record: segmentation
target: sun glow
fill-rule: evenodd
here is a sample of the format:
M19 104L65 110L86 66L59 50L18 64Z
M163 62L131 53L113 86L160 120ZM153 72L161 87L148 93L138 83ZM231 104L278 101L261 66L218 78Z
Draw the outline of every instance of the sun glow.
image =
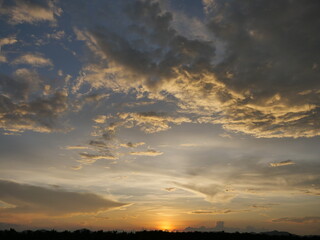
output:
M160 230L167 231L173 231L174 228L171 222L165 221L161 222L160 222L157 228Z

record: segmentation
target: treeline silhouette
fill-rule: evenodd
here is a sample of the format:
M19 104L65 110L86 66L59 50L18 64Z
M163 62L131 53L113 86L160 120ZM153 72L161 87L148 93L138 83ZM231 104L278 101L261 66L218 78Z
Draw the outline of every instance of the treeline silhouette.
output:
M7 240L21 240L19 239L28 240L237 240L241 239L250 240L303 240L307 239L310 240L319 240L320 236L300 236L294 235L278 236L259 233L260 234L252 233L246 233L206 232L178 232L156 231L121 232L115 231L92 231L84 229L73 231L64 231L60 232L55 230L37 230L33 231L29 230L19 232L12 229L8 230L0 230L0 239Z

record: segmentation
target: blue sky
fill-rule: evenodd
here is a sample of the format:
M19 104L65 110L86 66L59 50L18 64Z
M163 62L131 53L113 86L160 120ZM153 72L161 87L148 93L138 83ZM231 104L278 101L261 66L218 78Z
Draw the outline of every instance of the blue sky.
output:
M245 230L249 226L257 231L278 229L299 234L320 234L319 182L319 137L320 133L319 116L320 89L319 80L319 3L315 1L222 1L218 0L188 1L34 1L0 1L1 50L0 55L0 226L18 226L22 228L34 228L149 229L183 230L187 227L214 226L217 221L223 221L229 229Z

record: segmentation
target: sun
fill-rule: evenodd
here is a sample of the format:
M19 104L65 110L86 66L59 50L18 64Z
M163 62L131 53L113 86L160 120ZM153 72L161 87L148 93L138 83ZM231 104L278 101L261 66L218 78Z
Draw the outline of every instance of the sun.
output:
M157 228L160 230L167 231L172 231L174 228L171 222L165 221L161 222L160 222Z

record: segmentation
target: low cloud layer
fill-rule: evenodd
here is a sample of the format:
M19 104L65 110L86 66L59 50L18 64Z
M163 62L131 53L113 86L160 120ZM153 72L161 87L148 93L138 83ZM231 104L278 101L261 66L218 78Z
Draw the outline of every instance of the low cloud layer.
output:
M0 185L1 189L0 196L0 200L10 205L10 207L0 209L0 212L9 213L39 213L47 215L62 215L73 214L92 213L96 213L100 211L104 211L126 205L126 204L104 198L104 197L91 193L87 193L69 192L58 189L51 189L13 182L4 180L0 180Z
M275 219L272 220L272 222L281 223L281 222L294 223L298 224L315 223L319 223L320 221L320 217L315 216L312 216L308 217L287 217Z

